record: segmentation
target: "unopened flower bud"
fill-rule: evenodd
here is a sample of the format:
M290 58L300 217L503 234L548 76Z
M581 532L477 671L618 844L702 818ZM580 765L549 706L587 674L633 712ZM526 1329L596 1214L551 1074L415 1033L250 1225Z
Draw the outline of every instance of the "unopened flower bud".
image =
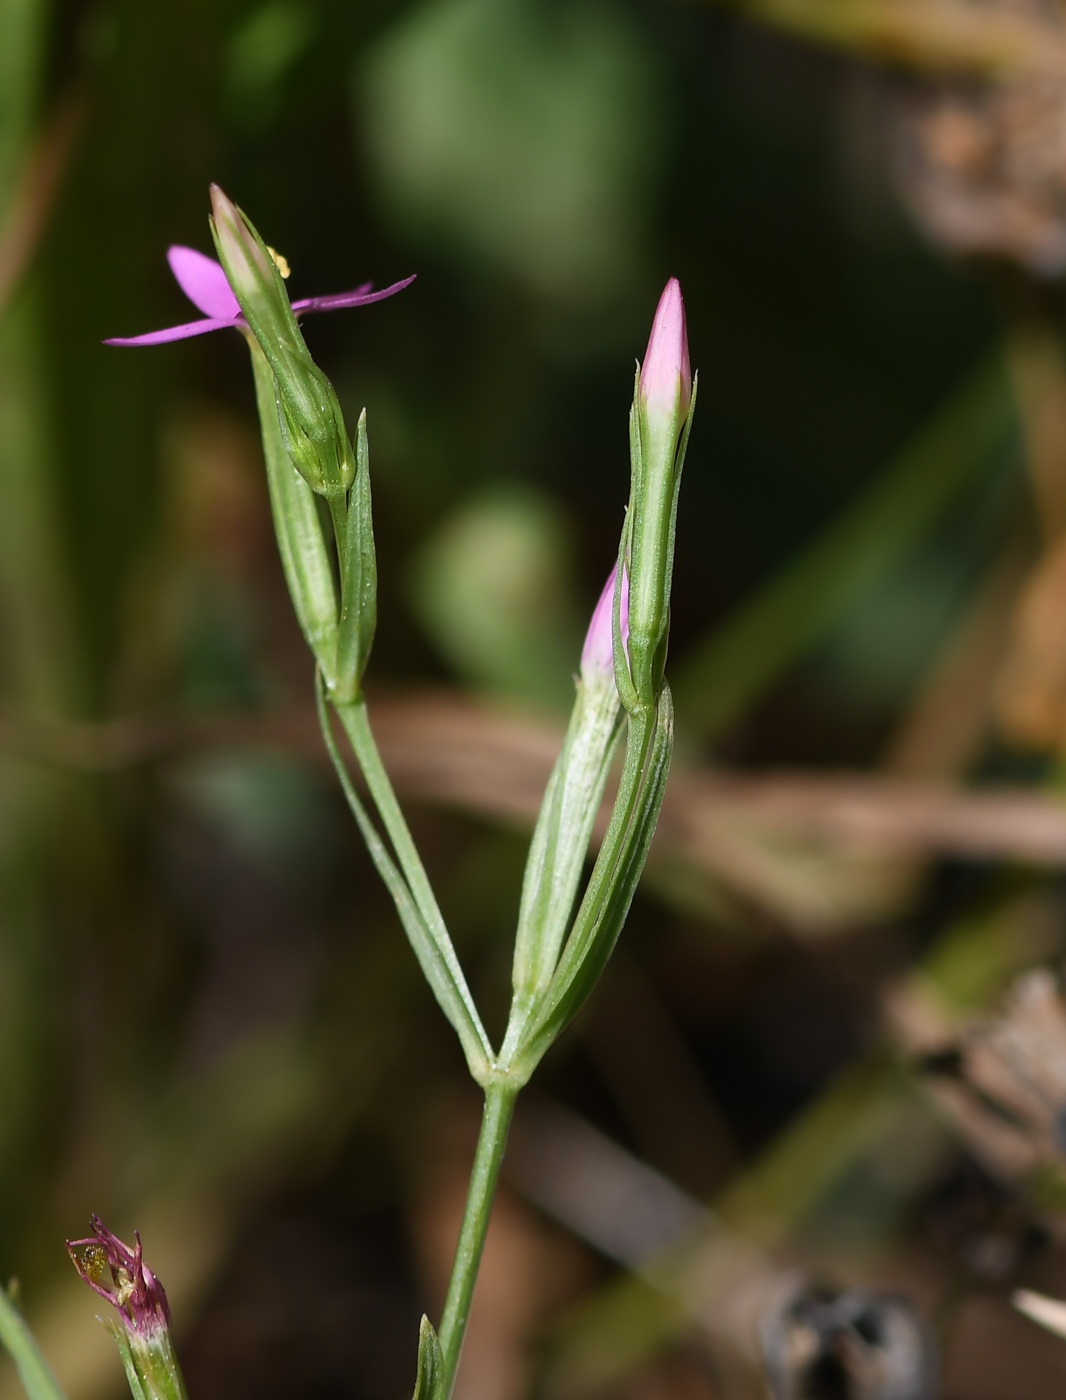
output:
M649 418L675 416L682 421L687 415L691 400L692 382L684 305L679 282L671 277L662 293L654 319L640 376L641 392Z
M659 301L635 393L631 420L632 482L627 531L627 560L630 573L629 656L631 685L620 683L623 700L628 707L653 705L661 688L668 633L669 605L678 486L692 413L695 387L691 373L684 307L678 280L670 278Z
M350 489L356 467L336 394L324 373L315 365L307 349L282 282L285 271L244 214L217 185L211 185L212 229L223 270L247 323L266 356L274 376L279 425L290 460L315 491L338 500Z
M594 610L586 637L581 658L581 672L584 679L589 679L594 672L614 676L613 616L617 563L611 572ZM623 645L628 647L629 627L629 597L628 578L624 570L619 607L620 628Z
M245 298L260 302L275 301L272 311L290 310L287 295L276 287L281 273L267 246L262 242L241 210L225 194L217 184L211 184L210 191L212 210L212 227L221 261L231 288L243 307Z

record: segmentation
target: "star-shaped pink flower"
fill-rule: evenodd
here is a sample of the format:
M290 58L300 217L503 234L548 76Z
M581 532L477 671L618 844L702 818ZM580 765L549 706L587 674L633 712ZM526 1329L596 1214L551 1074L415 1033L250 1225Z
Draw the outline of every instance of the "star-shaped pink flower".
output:
M229 285L221 264L192 248L176 245L168 249L167 258L174 276L186 296L205 315L202 319L134 337L106 339L105 344L119 346L140 346L166 343L223 329L246 326L237 299ZM364 284L352 291L303 299L292 303L292 310L298 316L313 312L334 310L373 303L391 296L404 289L415 279L411 276L380 291L371 291L371 283Z

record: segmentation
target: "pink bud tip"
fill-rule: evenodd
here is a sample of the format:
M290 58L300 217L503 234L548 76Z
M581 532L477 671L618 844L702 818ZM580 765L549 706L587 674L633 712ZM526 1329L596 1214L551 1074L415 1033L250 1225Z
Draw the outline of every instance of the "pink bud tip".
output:
M640 387L649 412L673 413L679 398L679 411L682 418L687 415L691 399L692 382L684 305L679 282L672 277L666 285L658 304L640 376Z
M582 673L592 669L610 674L614 673L613 643L613 604L617 565L612 570L594 610L583 649L581 661ZM620 626L623 643L628 648L629 627L628 620L629 609L628 582L627 575L623 571L623 584L620 601Z

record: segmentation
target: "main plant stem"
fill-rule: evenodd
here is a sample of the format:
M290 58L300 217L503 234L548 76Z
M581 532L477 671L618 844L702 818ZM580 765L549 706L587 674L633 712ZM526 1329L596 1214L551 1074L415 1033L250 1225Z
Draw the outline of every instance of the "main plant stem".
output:
M444 1362L444 1396L450 1396L458 1366L509 1129L518 1089L508 1082L495 1082L486 1087L484 1111L465 1208L439 1331L439 1336Z

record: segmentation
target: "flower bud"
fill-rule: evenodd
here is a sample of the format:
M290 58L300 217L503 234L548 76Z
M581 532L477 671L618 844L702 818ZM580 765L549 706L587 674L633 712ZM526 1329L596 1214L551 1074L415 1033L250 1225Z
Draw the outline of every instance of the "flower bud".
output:
M631 422L632 484L626 529L629 576L629 663L631 686L620 679L620 692L627 707L654 705L661 688L666 650L678 487L696 391L690 367L684 306L678 281L670 278L660 298L635 393Z
M283 285L277 255L272 253L243 213L216 184L211 186L212 230L222 267L249 327L262 348L273 372L279 424L285 448L294 466L316 492L339 500L350 488L355 472L355 463L334 388L310 356Z
M675 415L682 421L687 415L691 400L692 382L684 305L678 280L671 277L662 293L654 319L640 376L640 386L646 413L651 418L665 418Z
M144 1400L186 1400L184 1384L169 1335L170 1310L162 1284L143 1262L141 1241L137 1233L133 1250L103 1225L98 1216L91 1216L92 1236L66 1243L68 1252L81 1278L116 1309L121 1325L110 1323L121 1353L133 1395Z
M617 563L613 568L597 603L592 616L581 656L582 679L589 680L595 672L614 676L613 616ZM629 629L629 591L627 574L624 569L619 611L621 636L624 646L628 647Z
M278 267L265 244L244 214L225 194L218 185L212 184L210 190L212 207L211 230L227 280L253 330L261 341L266 331L281 343L280 348L289 353L306 352Z

